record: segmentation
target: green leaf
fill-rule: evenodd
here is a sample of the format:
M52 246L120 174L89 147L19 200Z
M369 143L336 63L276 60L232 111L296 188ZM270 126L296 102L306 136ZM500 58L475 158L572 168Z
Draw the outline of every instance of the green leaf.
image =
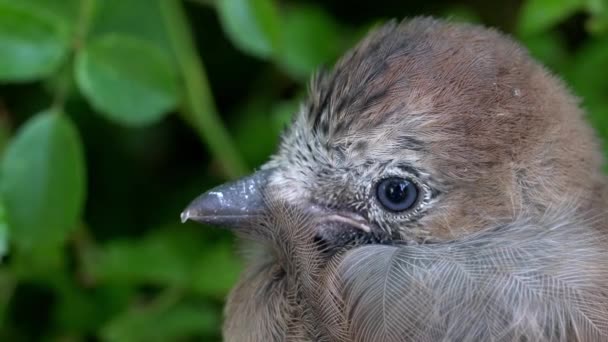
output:
M608 63L608 36L601 39L597 39L589 40L577 53L571 65L572 67L566 75L569 82L583 101L582 106L587 110L588 118L603 140L606 156L608 156L608 99L606 95L608 92L608 79L598 70L602 70Z
M578 52L571 65L572 67L566 75L569 82L577 93L583 99L583 107L588 111L588 115L590 120L604 141L604 146L608 147L608 96L608 81L603 72L597 72L604 69L608 62L608 36L600 39L589 40Z
M221 324L216 309L205 305L196 305L189 303L181 303L170 307L158 309L154 308L148 309L144 308L127 311L117 316L102 329L102 337L107 341L175 341L193 337L208 336L217 332Z
M588 19L585 24L586 30L591 33L596 35L603 34L608 32L608 11L606 14L593 16Z
M11 238L20 253L37 254L38 260L50 257L47 252L59 249L77 223L85 199L85 169L83 153L80 139L76 129L68 117L56 112L44 112L35 116L23 125L7 149L1 169L2 173L2 193L6 209Z
M236 46L244 52L260 58L268 58L275 54L280 48L281 37L280 34L280 23L278 13L274 0L222 0L217 2L217 8L219 17L224 30L228 36Z
M166 235L153 234L138 240L113 240L103 250L95 272L101 281L113 284L126 285L154 284L159 285L183 285L188 283L188 268L178 247L165 239Z
M0 269L0 331L5 329L7 324L8 312L9 307L17 282L14 275L9 270L5 268L6 269ZM0 338L2 335L0 332Z
M478 14L473 7L458 4L456 5L452 5L447 8L443 13L442 17L445 17L452 21L459 22L464 22L480 24L483 22Z
M281 101L276 103L272 110L272 117L273 125L275 129L279 134L289 126L297 112L301 102L304 100L296 96L296 98L288 100Z
M259 97L253 97L252 100L245 102L237 111L239 120L235 120L234 126L231 130L234 134L235 143L249 167L257 167L266 161L271 154L275 151L281 130L276 128L273 116L268 114L272 111L271 101L263 99ZM260 132L266 132L261 136ZM254 144L250 143L253 141L257 142Z
M568 64L569 58L563 37L558 32L552 31L547 31L536 35L524 37L521 40L529 50L531 55L556 72L560 73L565 71L565 68Z
M286 15L283 30L283 37L284 49L279 61L279 64L283 66L288 73L297 79L306 80L315 69L324 64L332 62L336 59L343 50L344 45L339 28L330 16L318 7L309 6L292 8Z
M74 277L71 273L64 273L62 279L56 281L53 287L56 295L53 308L52 314L54 325L54 330L61 332L69 331L72 334L86 334L99 329L110 319L118 313L122 312L132 301L135 290L128 286L96 286L93 288L83 287L82 279L78 277ZM48 279L44 279L45 283L49 283Z
M9 246L8 243L9 239L8 230L8 225L6 215L6 210L3 202L0 200L0 264L2 263L3 257L7 254Z
M170 50L170 45L165 27L158 23L162 23L162 15L160 9L159 2L164 0L105 0L100 2L96 13L94 25L92 27L89 36L93 38L107 34L122 34L127 35L145 40L157 45L165 51ZM133 19L136 15L137 22L135 25Z
M77 85L96 110L111 120L124 125L137 126L154 123L162 118L165 114L176 106L178 99L177 76L168 56L158 47L146 41L124 35L110 34L94 40L77 55L76 66L76 75Z
M544 31L550 28L565 19L579 11L585 6L585 0L527 0L521 8L519 24L518 25L518 33L523 36L533 35Z
M29 81L48 76L58 68L66 56L69 45L69 36L66 23L61 21L59 17L50 15L44 11L37 11L33 8L22 6L18 1L8 2L1 1L0 6L0 80L11 81Z
M608 2L605 0L587 0L586 2L587 12L591 15L588 19L585 24L586 30L593 34L602 34L608 31Z
M206 249L194 267L195 273L192 282L192 287L202 294L217 298L223 298L234 285L237 280L241 270L240 260L235 255L233 246L230 244L214 244Z
M185 229L181 226L172 226L154 231L143 238L114 240L104 246L94 270L95 277L105 284L124 286L154 285L159 286L172 286L177 288L192 289L199 293L217 298L223 298L236 281L241 269L240 261L234 254L233 245L222 240L212 243L205 244L201 236Z
M113 240L103 247L98 260L93 271L102 282L120 285L140 285L149 284L163 286L174 286L182 288L190 287L190 281L195 263L201 256L201 238L192 231L185 229L176 222L175 224L160 228L145 236L137 239L121 239Z
M603 13L607 11L608 11L608 3L604 0L585 0L585 5L587 9L587 10L590 14L595 15Z
M70 28L74 28L79 14L81 0L63 0L59 1L39 0L0 0L0 2L17 3L25 8L29 11L33 11L37 13L43 12L47 15L55 16L62 21L69 23Z

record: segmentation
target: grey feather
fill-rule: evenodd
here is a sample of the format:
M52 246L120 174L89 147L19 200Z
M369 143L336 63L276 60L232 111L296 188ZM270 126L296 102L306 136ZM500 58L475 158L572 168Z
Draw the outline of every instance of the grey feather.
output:
M608 266L598 260L608 260L605 237L590 227L593 221L577 219L571 212L549 213L539 218L523 214L509 225L491 227L461 239L445 243L418 245L365 245L343 250L329 256L310 239L317 228L315 220L300 210L274 199L269 205L268 213L253 230L266 231L269 241L258 241L260 247L274 256L273 261L259 264L248 271L240 286L251 287L247 293L249 304L239 301L234 309L228 311L232 327L229 331L238 331L243 334L228 340L241 341L587 341L608 341ZM282 278L271 277L268 272L278 265L285 273ZM245 327L252 322L263 322L267 328Z
M597 260L608 260L604 238L579 221L570 221L566 214L537 221L525 217L506 226L488 230L462 240L445 244L410 246L364 246L348 252L338 268L351 340L357 341L608 341L608 267Z

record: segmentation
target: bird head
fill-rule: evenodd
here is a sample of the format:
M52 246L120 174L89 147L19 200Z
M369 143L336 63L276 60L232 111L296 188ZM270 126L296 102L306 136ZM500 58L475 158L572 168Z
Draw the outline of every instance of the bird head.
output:
M593 134L584 122L576 101L561 82L528 56L527 52L510 39L491 29L424 18L417 18L400 24L392 22L373 31L336 63L332 71L320 72L312 79L308 99L295 114L291 126L284 132L279 149L262 168L251 176L211 190L197 198L182 214L182 219L231 226L238 229L265 212L268 195L303 209L317 222L315 237L329 246L375 243L428 243L452 240L478 231L489 225L511 220L521 212L539 213L575 197L578 207L588 211L604 201L603 180L599 173L601 161Z
M256 244L246 269L227 301L224 334L227 340L269 341L273 340L318 341L491 340L501 336L506 340L560 340L597 340L605 331L606 289L606 219L597 219L608 204L598 145L574 98L562 83L537 63L516 43L492 29L419 17L399 24L392 22L373 31L336 63L332 71L318 73L312 80L308 98L294 116L275 155L254 174L211 190L194 200L182 214L182 219L227 226Z

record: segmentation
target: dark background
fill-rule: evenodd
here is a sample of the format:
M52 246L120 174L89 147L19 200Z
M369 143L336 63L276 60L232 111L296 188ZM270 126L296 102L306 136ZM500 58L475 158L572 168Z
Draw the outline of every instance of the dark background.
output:
M608 139L608 6L605 0L444 1L436 0L413 1L197 0L0 0L0 206L0 341L42 340L67 341L93 340L124 341L220 340L222 301L236 279L241 266L229 233L193 224L179 224L179 213L195 195L221 182L246 174L265 161L275 148L279 134L306 94L307 77L320 65L329 66L372 26L389 19L428 15L493 26L516 37L548 68L562 77L579 97L600 137Z

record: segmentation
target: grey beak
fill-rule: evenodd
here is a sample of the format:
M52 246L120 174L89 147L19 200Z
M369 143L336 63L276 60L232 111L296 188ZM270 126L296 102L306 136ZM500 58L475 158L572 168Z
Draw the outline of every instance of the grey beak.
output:
M264 212L265 208L263 197L263 191L269 175L273 170L261 170L239 180L221 185L206 192L193 200L181 214L181 221L185 222L189 220L207 224L234 227L241 225L258 216Z

